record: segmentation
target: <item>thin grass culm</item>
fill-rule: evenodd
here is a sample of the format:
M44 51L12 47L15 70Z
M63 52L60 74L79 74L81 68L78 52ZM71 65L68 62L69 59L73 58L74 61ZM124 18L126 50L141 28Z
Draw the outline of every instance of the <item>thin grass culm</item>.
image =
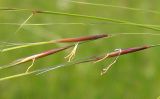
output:
M85 23L79 22L57 22L53 23L27 23L22 26L45 26L60 25L81 25L85 26L94 25L107 25L112 23L104 22L90 22L92 23L85 22L87 23L83 22ZM8 25L19 26L22 24L18 23L0 23L0 25ZM160 28L160 25L148 24L141 24L143 25L153 27ZM120 23L118 24L125 25L125 23L124 23ZM114 22L113 24L115 24Z
M67 16L78 17L82 18L93 19L98 20L107 21L119 24L125 24L135 26L144 28L149 29L151 29L155 31L160 31L160 29L158 28L146 25L132 22L123 20L114 19L106 17L102 17L94 16L79 14L71 13L58 12L50 11L34 10L26 9L12 8L5 8L7 9L4 8L2 9L0 9L2 11L26 11L33 12L37 14L45 14L58 15Z
M123 6L112 5L106 4L100 4L88 2L76 1L71 0L70 2L72 3L84 5L87 5L101 7L107 7L120 9L124 9L137 12L145 13L149 13L156 14L160 15L160 12L158 11L151 10L147 10L136 8L129 7Z

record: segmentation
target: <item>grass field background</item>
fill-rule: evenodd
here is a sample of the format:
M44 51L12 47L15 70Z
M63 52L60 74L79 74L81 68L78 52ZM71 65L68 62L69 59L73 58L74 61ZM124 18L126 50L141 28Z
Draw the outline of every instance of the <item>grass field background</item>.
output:
M88 63L61 68L38 76L32 75L4 81L0 83L0 99L156 99L160 94L160 71L159 53L160 48L155 48L135 53L126 55L120 57L117 62L105 75L101 76L100 73L103 67L107 66L113 59L110 59L96 64ZM59 24L44 26L23 26L18 33L14 34L19 26L13 25L0 25L0 40L8 42L35 42L51 40L61 38L74 37L97 34L104 33L118 34L119 33L160 33L159 31L123 24L117 24L106 21L102 21L94 19L81 18L58 15L40 14L36 14L26 23L87 23L85 24ZM99 6L94 6L74 3L69 0L0 0L0 7L36 9L51 11L55 11L88 15L111 18L120 20L124 20L142 24L153 24L158 25L160 22L159 18L160 14L155 14L142 11L133 11L120 8L116 8ZM79 59L94 55L99 55L108 52L113 51L118 48L125 48L144 45L147 44L159 44L159 36L143 35L123 35L107 39L102 39L90 42L79 46L77 52L75 59ZM85 0L81 0L84 2L89 2L93 3L132 7L147 10L153 10L160 11L159 0ZM0 53L0 65L2 66L11 62L16 59L37 53L64 45L64 44L51 44L49 45L45 45L20 49L15 50L3 53ZM30 16L31 12L23 11L0 11L0 23L18 23L20 24ZM32 70L49 66L53 66L67 61L63 58L71 51L69 50L40 59L36 61ZM29 62L15 67L0 71L0 77L3 77L24 72L31 63Z

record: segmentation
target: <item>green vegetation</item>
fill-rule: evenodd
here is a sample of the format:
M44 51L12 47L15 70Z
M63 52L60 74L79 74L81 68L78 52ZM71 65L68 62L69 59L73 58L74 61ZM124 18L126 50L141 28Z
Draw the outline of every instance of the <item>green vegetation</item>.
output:
M0 43L1 51L0 58L1 60L0 65L2 66L11 63L11 65L16 64L14 67L4 69L0 68L0 91L1 89L0 98L3 99L46 99L54 99L52 98L61 99L87 99L85 98L92 99L122 99L155 99L160 95L159 82L160 84L159 75L159 47L154 47L159 45L159 35L160 28L159 21L160 13L158 12L160 9L159 4L158 6L159 1L134 0L125 1L103 0L92 0L84 2L65 0L49 0L45 1L41 0L38 1L34 0L27 0L21 1L15 0L11 1L7 0L2 0L0 4L0 37L1 41ZM32 55L38 55L45 51L56 48L62 48L71 44L68 43L49 43L52 41L67 38L72 38L90 35L94 35L97 34L106 34L113 35L109 38L99 39L75 46L74 49L77 48L76 54L70 64L64 57L68 55L71 51L71 48L53 55L38 59L32 58ZM90 56L96 56L103 55L103 53L112 52L117 49L129 48L143 45L153 45L154 48L121 56L120 55L121 50L118 50L117 57L103 60L95 64L94 62L84 63L82 59L90 59ZM102 76L100 74L103 69L115 62L107 73ZM26 58L34 61L25 63L24 62ZM84 64L75 64L76 60L79 60ZM48 72L50 70L50 66L52 66L52 71ZM68 57L72 60L72 55ZM20 62L24 64L16 65ZM27 67L29 71L26 73ZM72 44L78 44L76 43L72 42ZM12 64L11 62L16 59ZM59 66L54 68L53 66Z

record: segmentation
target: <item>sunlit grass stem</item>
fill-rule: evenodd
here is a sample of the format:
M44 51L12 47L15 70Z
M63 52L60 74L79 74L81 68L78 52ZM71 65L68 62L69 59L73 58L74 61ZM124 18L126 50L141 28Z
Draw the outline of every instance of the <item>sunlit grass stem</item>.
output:
M113 22L114 23L118 23L130 25L144 28L151 29L156 31L160 31L160 29L158 28L153 27L146 25L141 24L128 21L120 20L111 18L103 17L94 16L79 14L71 13L57 12L53 11L49 11L35 10L26 9L12 8L4 8L0 9L0 10L5 11L27 11L34 12L34 14L39 14L37 13L41 14L39 13L44 14L49 14L56 15L69 16L82 18L93 19L105 21Z

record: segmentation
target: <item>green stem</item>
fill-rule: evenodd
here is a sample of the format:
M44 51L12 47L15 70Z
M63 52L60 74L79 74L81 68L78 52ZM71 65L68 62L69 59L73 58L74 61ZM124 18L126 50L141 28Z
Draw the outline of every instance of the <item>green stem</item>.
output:
M151 27L147 25L140 24L126 21L114 19L108 18L104 17L106 18L102 17L100 17L85 15L80 14L66 13L59 12L45 11L37 11L37 13L52 14L58 15L71 16L76 17L87 18L101 20L108 21L116 23L120 23L125 24L136 26L144 28L152 29L153 30L160 31L160 29L158 28Z
M96 6L107 7L117 8L129 10L135 11L144 12L150 13L159 14L160 16L160 12L159 11L149 10L142 9L129 7L123 6L112 5L106 4L101 4L86 2L72 1L69 2L74 3L86 5Z
M1 8L0 10L13 11L32 11L35 15L36 13L51 14L59 15L70 16L83 18L94 19L108 21L115 23L127 24L130 25L144 28L151 29L156 31L160 31L160 29L159 28L151 27L147 25L140 24L127 21L114 19L105 17L102 17L92 16L80 14L68 13L59 12L49 11L42 11L36 10L24 9L12 8L8 9L10 8Z
M4 52L16 49L28 47L33 46L42 45L51 43L51 41L46 41L48 42L40 42L27 44L13 47L8 48L0 50L2 51L0 52ZM53 42L52 41L52 43L53 43Z
M6 77L2 78L0 78L0 82L3 81L15 78L28 75L35 73L36 72L25 72L27 73L23 73L19 74Z

